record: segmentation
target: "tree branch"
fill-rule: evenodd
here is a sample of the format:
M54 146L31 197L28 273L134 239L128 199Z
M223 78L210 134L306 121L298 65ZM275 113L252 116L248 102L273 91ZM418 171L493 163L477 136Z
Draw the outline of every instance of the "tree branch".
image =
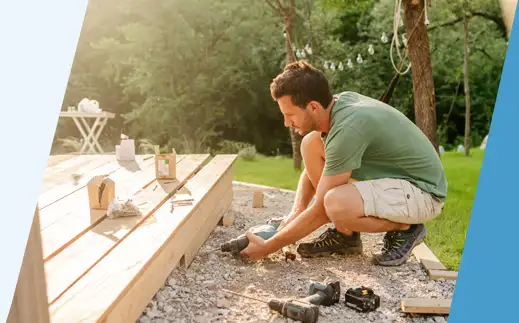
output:
M279 8L276 9L274 5L268 0L265 0L265 1L271 8L275 14L281 17L283 17L283 16Z
M280 11L284 16L286 18L288 14L288 13L285 8L284 8L279 0L275 0L275 1L277 4Z
M507 36L507 32L505 24L504 26L504 21L498 17L488 14L481 12L470 12L467 16L468 19L475 17L481 17L491 21L495 23L503 36L505 39ZM454 20L429 27L427 30L430 31L441 27L452 26L458 23L463 21L463 17L461 17Z

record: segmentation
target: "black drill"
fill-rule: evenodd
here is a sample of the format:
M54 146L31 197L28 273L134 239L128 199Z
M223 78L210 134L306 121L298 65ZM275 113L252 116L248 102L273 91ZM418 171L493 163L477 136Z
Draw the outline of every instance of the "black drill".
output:
M222 290L232 294L262 302L266 303L270 309L280 314L284 317L289 318L293 320L298 321L305 323L316 323L318 319L319 314L319 310L318 306L297 300L285 300L274 298L272 298L266 301L249 296L241 294L226 290Z
M308 295L310 296L299 300L308 303L315 305L331 306L339 302L341 296L340 285L340 281L334 281L328 284L314 283L310 284Z

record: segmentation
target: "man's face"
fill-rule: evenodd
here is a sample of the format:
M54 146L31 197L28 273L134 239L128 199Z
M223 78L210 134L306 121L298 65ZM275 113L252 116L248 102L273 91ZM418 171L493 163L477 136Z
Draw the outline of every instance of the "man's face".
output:
M310 103L304 110L297 106L293 104L291 98L288 96L284 96L277 101L281 111L284 117L284 123L285 127L292 127L296 131L302 136L303 136L315 130L316 130L317 126L314 109Z

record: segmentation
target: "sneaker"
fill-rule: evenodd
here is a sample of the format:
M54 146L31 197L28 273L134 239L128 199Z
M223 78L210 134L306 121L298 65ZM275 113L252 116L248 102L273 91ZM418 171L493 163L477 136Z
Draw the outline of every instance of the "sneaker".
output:
M339 232L334 228L329 228L316 239L308 243L303 243L299 244L297 251L301 256L307 258L325 256L333 254L354 255L362 253L362 241L360 237L360 233L356 232L349 236Z
M384 241L384 245L380 254L374 256L373 260L374 264L382 266L399 266L406 262L409 258L413 249L425 240L427 230L423 224L419 224L417 225L412 225L408 230L402 231L392 231L385 234Z

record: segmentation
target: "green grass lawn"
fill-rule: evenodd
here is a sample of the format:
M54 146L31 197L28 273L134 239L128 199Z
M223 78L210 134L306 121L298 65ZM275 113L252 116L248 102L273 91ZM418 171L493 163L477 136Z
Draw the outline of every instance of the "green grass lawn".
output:
M443 155L442 159L449 184L448 197L442 215L435 220L426 224L429 231L426 243L444 264L448 268L452 270L458 270L459 264L463 250L464 242L476 189L480 170L483 158L483 150L473 149L470 157L465 157L463 153L454 153L450 152ZM255 161L246 161L239 159L236 164L234 180L295 190L301 172L293 169L291 159L284 157L270 157L258 156Z

